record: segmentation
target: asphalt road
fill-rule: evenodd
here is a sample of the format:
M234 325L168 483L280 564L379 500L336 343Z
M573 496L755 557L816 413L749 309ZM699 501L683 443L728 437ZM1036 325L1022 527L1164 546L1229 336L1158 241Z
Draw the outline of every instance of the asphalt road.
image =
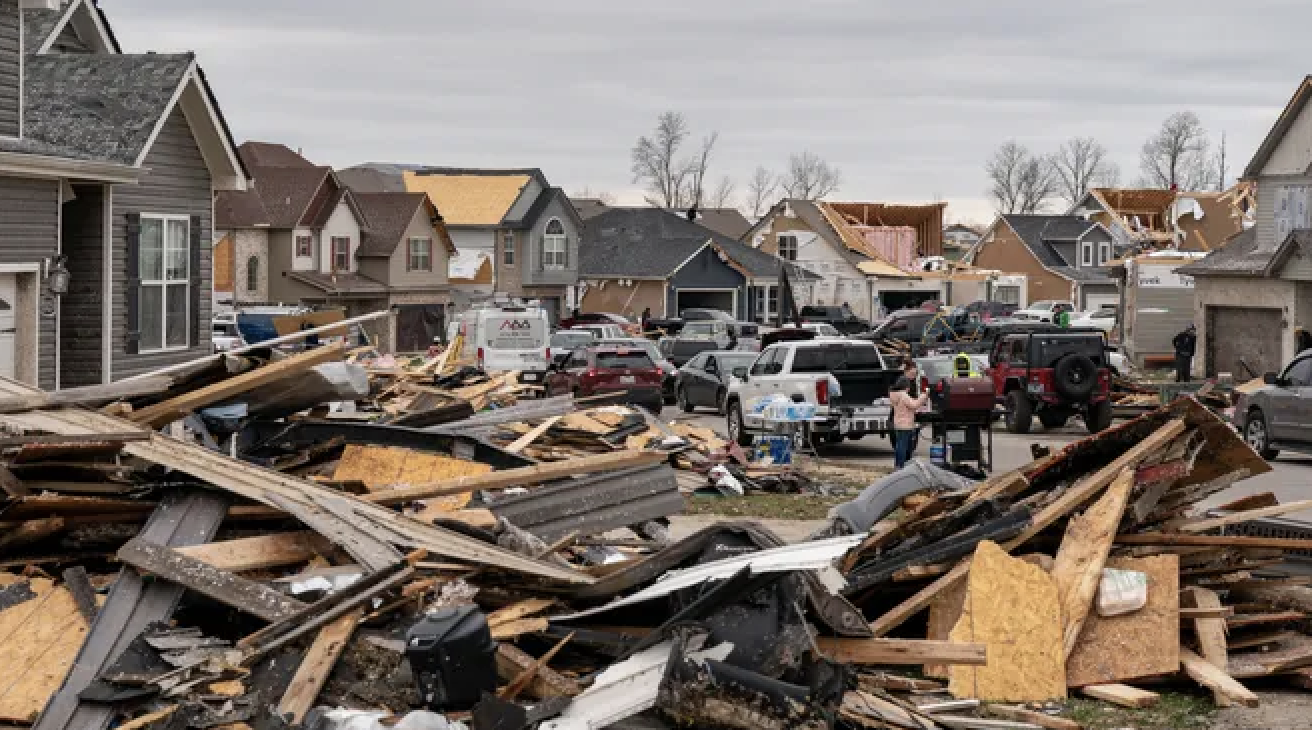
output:
M1312 454L1284 452L1271 464L1273 471L1243 481L1204 502L1202 506L1214 506L1253 494L1271 492L1282 502L1312 499ZM1044 430L1036 420L1034 432L1026 435L1009 434L998 424L994 432L994 454L995 472L1017 468L1033 461L1030 444L1038 443L1057 448L1088 435L1080 422L1072 420L1072 425L1053 431ZM888 440L874 436L868 436L858 441L847 441L840 445L822 447L822 458L888 466L893 458L892 446ZM671 405L662 413L667 420L688 420L699 426L711 428L721 435L725 433L725 420L708 409L699 409L692 415L684 414ZM928 460L928 440L922 437L917 455ZM1291 515L1295 518L1312 521L1312 510Z

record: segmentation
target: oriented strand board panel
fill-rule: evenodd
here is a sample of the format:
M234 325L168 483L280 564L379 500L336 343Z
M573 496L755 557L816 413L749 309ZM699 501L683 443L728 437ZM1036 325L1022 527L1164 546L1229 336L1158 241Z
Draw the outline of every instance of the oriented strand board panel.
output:
M977 547L970 569L967 594L962 614L951 634L952 641L985 643L987 647L987 666L953 666L949 671L949 688L954 697L979 699L988 702L1029 702L1066 698L1066 682L1063 660L1062 617L1056 585L1051 576L1039 567L1008 555L994 543L985 541Z
M70 592L62 586L56 588L50 579L34 578L29 585L34 597L0 611L0 724L11 722L27 723L33 720L61 684L81 647L89 627L78 610Z
M963 611L968 591L968 581L957 581L948 589L935 598L930 606L928 619L927 640L948 640ZM950 676L950 666L942 664L930 664L923 667L924 676L948 680Z
M1083 631L1067 664L1067 680L1070 687L1117 683L1145 677L1176 673L1179 669L1179 560L1177 555L1163 555L1145 558L1111 558L1105 567L1145 572L1148 576L1148 599L1144 609L1127 615L1107 618L1097 615L1096 609L1089 614Z
M454 457L402 448L351 444L346 446L333 477L339 481L360 481L372 492L386 491L397 487L435 483L465 476L473 476L492 472L492 467L486 464L458 459ZM466 493L441 500L441 507L451 510L458 509L468 503L470 495Z

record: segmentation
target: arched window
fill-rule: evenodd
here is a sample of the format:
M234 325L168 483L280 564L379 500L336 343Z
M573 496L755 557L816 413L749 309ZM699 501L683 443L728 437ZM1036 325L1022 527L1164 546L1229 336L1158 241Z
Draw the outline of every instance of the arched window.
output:
M564 227L559 219L553 218L547 224L545 229L543 251L543 264L545 269L565 269L567 264L567 240Z
M246 289L250 292L257 292L259 289L259 257L253 256L248 259L247 266Z

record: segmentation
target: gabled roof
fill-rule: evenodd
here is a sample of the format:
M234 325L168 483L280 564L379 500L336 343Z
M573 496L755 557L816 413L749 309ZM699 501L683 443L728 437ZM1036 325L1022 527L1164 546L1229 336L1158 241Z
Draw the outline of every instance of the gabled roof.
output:
M368 257L372 256L383 257L392 256L415 217L422 207L433 222L442 244L450 254L455 253L456 248L430 199L424 193L352 193L365 220L365 228L357 255Z
M1278 251L1257 251L1256 227L1251 227L1234 236L1200 260L1176 270L1180 273L1192 276L1262 276L1269 268ZM1301 230L1294 233L1307 233Z
M254 185L269 215L271 227L280 229L293 228L299 225L309 225L313 222L306 219L309 207L324 185L332 185L332 170L328 167L268 167L255 169ZM325 206L329 216L334 206Z
M93 0L71 0L57 10L40 7L28 7L23 9L23 40L25 51L29 54L39 55L51 52L53 44L69 26L90 52L105 54L120 54L122 50L102 9Z
M1303 111L1312 95L1312 74L1304 78L1259 147L1243 173L1243 179L1254 179L1258 177L1283 138Z
M371 164L366 164L337 170L336 175L341 183L355 192L406 192L406 187L402 175L402 169L398 166Z
M1076 241L1088 234L1090 230L1101 228L1100 224L1090 222L1076 216L1004 214L999 217L1000 222L1010 227L1039 263L1046 269L1058 275L1073 281L1101 281L1110 278L1110 270L1104 267L1078 267L1065 260L1052 244Z
M1115 188L1092 188L1089 193L1099 200L1107 210L1127 218L1133 214L1162 213L1175 200L1177 193L1168 189L1148 188L1127 189Z
M250 189L243 191L220 191L215 195L214 210L214 226L216 230L228 230L238 228L258 228L271 226L271 218L264 206L260 196L255 190Z
M801 199L784 199L771 208L741 239L748 242L757 231L770 224L775 216L781 215L786 209L791 209L795 217L803 221L809 228L833 247L836 252L854 266L866 258L864 254L853 251L850 247L854 242L849 242L835 227L815 202Z
M586 220L606 212L612 209L611 205L598 198L582 198L570 197L571 202L582 219Z
M390 289L382 283L358 273L343 272L331 273L323 273L315 271L289 271L285 274L291 279L312 287L332 296L367 296L386 295Z
M539 169L505 169L423 168L415 171L403 170L403 178L407 192L426 192L441 211L448 225L457 226L500 226L532 179L537 179L542 189L548 187Z
M316 166L299 153L282 144L251 141L247 141L238 146L238 153L245 165L249 168L272 167L293 167L310 168Z

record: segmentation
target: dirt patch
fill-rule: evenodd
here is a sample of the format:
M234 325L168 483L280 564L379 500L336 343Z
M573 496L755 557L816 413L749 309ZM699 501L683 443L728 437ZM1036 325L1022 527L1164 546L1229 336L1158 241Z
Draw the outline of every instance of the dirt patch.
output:
M821 520L826 518L830 508L850 500L850 496L824 497L816 495L790 495L754 494L742 497L692 496L687 499L684 514L691 515L714 515L730 517L746 517L800 520Z
M864 489L879 478L891 473L893 465L871 465L863 464L859 467L849 466L825 460L811 461L807 460L797 466L802 474L815 481L826 486L856 493Z
M1209 730L1302 730L1312 725L1312 696L1304 692L1282 691L1258 692L1261 703L1258 708L1227 708L1217 712Z
M401 715L408 709L418 705L418 694L409 664L401 652L377 646L357 635L347 647L331 674L318 703L339 706L371 708L384 708Z

